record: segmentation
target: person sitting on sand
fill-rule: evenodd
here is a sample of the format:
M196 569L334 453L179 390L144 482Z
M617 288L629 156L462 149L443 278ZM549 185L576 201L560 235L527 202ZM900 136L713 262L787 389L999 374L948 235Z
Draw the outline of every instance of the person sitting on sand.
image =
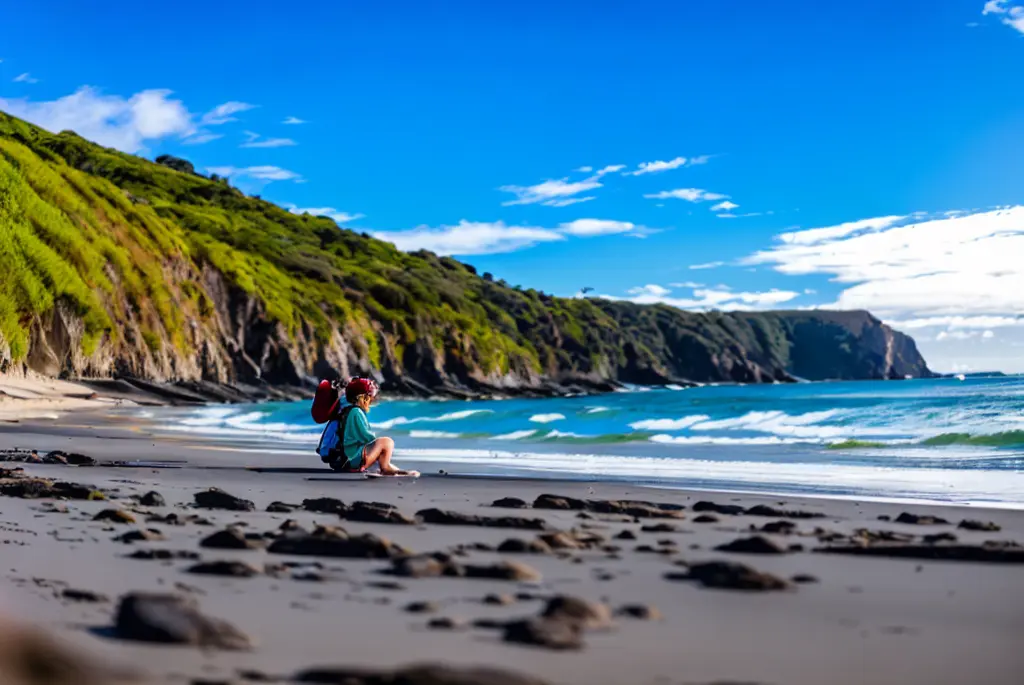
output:
M333 470L345 472L363 472L376 463L382 475L401 475L405 473L391 463L395 442L389 437L377 437L370 429L367 414L378 393L378 385L370 378L353 378L347 384L344 391L348 404L326 430L319 451L323 457L331 457L330 465ZM333 429L335 433L341 428L341 445L337 445L336 438L333 446L324 450L329 432Z

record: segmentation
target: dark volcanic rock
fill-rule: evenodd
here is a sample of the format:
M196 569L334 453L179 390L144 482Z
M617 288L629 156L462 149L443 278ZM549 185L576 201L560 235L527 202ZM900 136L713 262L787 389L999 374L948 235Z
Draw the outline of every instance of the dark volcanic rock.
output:
M402 513L393 505L385 503L355 501L349 510L340 515L344 520L369 523L388 523L410 525L416 524L416 520Z
M344 514L349 508L343 502L335 498L325 497L320 498L304 499L301 507L307 511L322 513Z
M819 582L818 578L812 575L808 574L797 574L792 577L791 580L793 583L802 584L806 584L815 583Z
M404 610L409 613L433 613L440 610L440 606L437 602L427 601L416 601L408 604L404 607Z
M462 630L468 627L469 623L466 619L455 617L438 617L430 619L427 623L427 627L432 629L449 630Z
M784 554L786 550L773 541L762 536L753 536L748 538L739 538L728 543L715 547L717 551L741 553L762 554Z
M301 505L290 504L278 501L276 501L267 506L266 511L270 513L291 513L301 508Z
M944 525L949 524L949 521L935 516L927 515L917 515L912 513L902 512L895 520L896 523L923 525Z
M790 586L786 581L773 575L759 571L740 563L730 562L713 561L690 565L688 573L684 574L674 573L665 574L666 579L673 580L690 580L698 582L705 587L714 588L753 591L768 591L785 589Z
M468 565L464 567L466 578L482 578L498 580L521 581L539 581L542 577L540 573L533 568L523 563L511 561L501 561L486 565Z
M993 532L1000 531L1001 527L993 522L985 522L978 520L963 519L958 523L958 528L967 530L978 531L986 531Z
M548 494L542 494L535 499L533 504L533 508L540 509L569 510L582 510L587 509L587 502L579 499Z
M510 538L498 545L497 551L505 553L521 553L544 554L549 554L553 551L550 546L542 540L538 539L524 540L516 538Z
M394 671L384 671L355 668L322 668L308 669L295 675L291 682L331 685L548 685L543 681L532 677L498 669L484 668L469 668L447 665L424 664L407 667Z
M268 548L269 553L278 554L346 558L369 558L383 559L408 554L406 550L384 538L371 534L351 536L341 529L320 526L312 533L296 533L283 536L274 541Z
M672 524L668 523L657 523L659 524L646 525L641 527L641 532L652 533L676 532L678 528Z
M761 504L750 508L745 511L745 515L752 516L805 519L816 518L824 518L826 515L822 513L797 510L784 510Z
M500 528L510 528L532 530L547 530L547 524L542 518L529 518L508 516L500 517L488 517L443 510L435 508L420 510L416 515L425 523L444 525L458 525Z
M715 523L720 522L720 519L716 516L712 514L702 514L692 519L693 523Z
M113 523L126 524L131 524L136 522L135 516L126 511L119 509L105 509L97 513L93 518L94 521L108 521Z
M94 487L87 485L59 481L55 482L46 479L22 478L12 482L0 483L0 495L28 499L37 499L102 500L106 499L105 495Z
M589 601L578 597L566 595L559 595L549 599L541 614L541 618L574 622L586 629L601 628L608 627L611 623L611 612L606 604Z
M684 518L683 509L681 505L628 500L592 500L587 503L588 510L596 513L625 515L640 518L672 518L679 519Z
M437 552L417 555L410 555L397 558L392 561L392 567L389 572L396 576L416 578L446 576L464 576L464 570L449 554Z
M145 642L188 645L229 650L240 650L252 648L251 640L246 634L226 621L209 617L201 613L194 601L177 595L149 593L132 593L121 598L115 621L115 634L122 639Z
M200 547L215 549L225 549L242 550L259 548L263 546L262 541L247 538L241 531L234 527L230 527L214 533L201 540L199 544Z
M514 604L516 600L512 595L492 593L483 597L481 601L485 604L499 606L504 606Z
M582 631L580 625L571 621L553 620L538 618L531 618L507 623L504 629L503 640L507 642L547 648L554 650L576 650L582 648Z
M727 515L738 515L742 514L746 511L742 506L736 505L722 505L709 501L700 501L693 505L692 510L696 512L712 512Z
M194 560L199 558L199 553L189 550L149 549L140 549L127 556L129 558L143 560L164 560L181 559Z
M252 501L240 498L230 494L218 488L212 487L207 490L194 494L195 505L200 508L211 509L216 509L236 511L255 511L255 506Z
M101 603L109 600L106 596L89 590L85 590L66 588L61 593L61 597L70 601L86 603Z
M89 456L77 453L68 453L60 450L56 450L49 453L44 461L51 460L75 466L92 466L96 464L97 460Z
M219 561L203 562L189 567L186 572L194 574L248 578L263 574L263 569L255 565L246 562L233 560L217 560Z
M637 538L636 533L628 529L624 529L614 536L612 536L616 539L623 540L636 540Z
M663 619L663 615L655 606L644 604L630 604L623 606L616 610L615 615L641 620L659 620Z
M513 497L505 497L494 501L490 506L498 508L514 508L518 509L527 508L530 506L527 502L519 498Z
M797 525L790 521L781 520L764 524L759 530L766 533L787 534L792 533Z
M942 542L957 542L957 536L949 532L942 532L936 534L926 535L922 536L922 541L926 544L934 544Z
M815 552L867 556L983 562L1004 563L1024 563L1024 547L1001 544L968 545L962 544L919 544L880 543L872 545L851 545L829 546L814 549Z
M155 491L150 491L141 496L138 500L140 505L150 507L159 507L166 506L166 502L162 495Z
M143 541L160 541L165 539L164 535L158 529L148 528L146 529L136 529L128 531L114 538L115 541L127 544Z

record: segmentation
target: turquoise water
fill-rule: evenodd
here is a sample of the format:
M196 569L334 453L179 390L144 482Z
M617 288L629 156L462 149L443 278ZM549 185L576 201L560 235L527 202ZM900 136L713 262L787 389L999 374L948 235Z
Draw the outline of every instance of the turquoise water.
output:
M987 502L1024 507L1024 376L1013 377L773 385L644 388L598 396L539 400L457 401L382 401L369 415L375 431L396 438L402 463L454 472L581 478L716 489L961 502ZM282 403L247 406L206 408L184 412L171 429L255 441L271 450L310 458L321 428L310 421L308 403Z

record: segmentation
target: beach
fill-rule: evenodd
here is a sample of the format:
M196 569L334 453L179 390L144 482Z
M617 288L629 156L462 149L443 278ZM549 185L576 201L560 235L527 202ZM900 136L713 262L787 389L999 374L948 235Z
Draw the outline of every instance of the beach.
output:
M73 647L125 667L147 682L244 682L261 678L310 682L777 683L1018 683L1024 668L1020 642L1024 626L1024 511L713 492L534 478L458 477L436 467L418 479L360 479L331 473L313 456L257 453L252 447L190 435L168 436L126 416L74 411L58 421L26 418L0 427L5 473L0 508L6 565L0 583L0 608L7 617L40 626ZM231 623L231 645L212 637L206 646L142 642L124 621L124 598L139 591L187 597L203 615ZM415 663L484 668L519 673L520 680L491 671L432 681L427 671L394 674ZM84 484L63 501L33 497L62 482ZM55 449L71 457L46 459Z

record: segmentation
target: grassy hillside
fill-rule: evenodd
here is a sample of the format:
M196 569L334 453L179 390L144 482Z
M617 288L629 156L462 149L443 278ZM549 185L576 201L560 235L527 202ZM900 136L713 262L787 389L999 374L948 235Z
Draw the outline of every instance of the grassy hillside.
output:
M296 215L231 187L226 180L196 174L186 161L167 158L160 164L97 146L68 131L56 135L0 113L0 338L0 370L24 366L71 376L124 374L167 380L255 381L300 385L316 374L368 372L390 381L405 380L430 387L535 387L548 382L660 381L687 377L697 380L766 380L785 377L792 367L792 327L777 315L698 315L659 306L647 307L583 299L566 299L511 287L456 260L427 252L403 253L388 244L337 226L331 219Z

